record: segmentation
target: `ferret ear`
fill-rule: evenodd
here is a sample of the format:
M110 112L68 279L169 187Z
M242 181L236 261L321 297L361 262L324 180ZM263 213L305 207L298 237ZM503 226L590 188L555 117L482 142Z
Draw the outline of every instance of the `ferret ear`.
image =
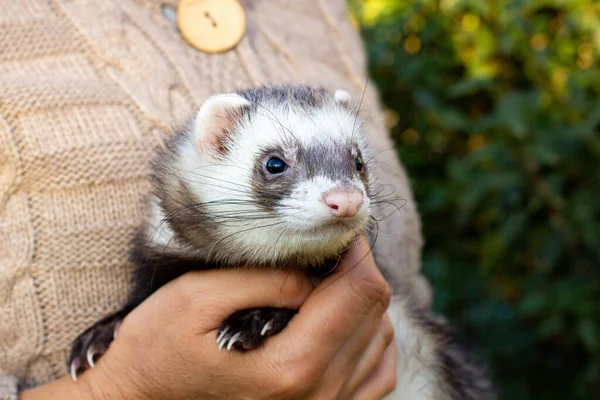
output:
M230 133L234 130L236 125L242 116L243 112L251 106L251 102L239 95L234 93L216 95L209 98L204 102L194 119L193 132L200 153L213 152L215 151L219 153L223 152L223 143L227 140Z
M335 101L339 103L343 103L347 104L351 102L351 97L349 93L343 90L337 89L339 90L336 90L334 95Z

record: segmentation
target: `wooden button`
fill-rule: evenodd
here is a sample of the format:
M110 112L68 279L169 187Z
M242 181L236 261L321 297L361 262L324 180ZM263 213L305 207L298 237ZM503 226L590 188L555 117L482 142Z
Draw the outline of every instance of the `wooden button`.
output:
M185 40L197 49L210 53L215 53L227 51L237 45L245 34L246 22L244 10L237 0L181 0L178 5L177 12L177 24L180 31Z

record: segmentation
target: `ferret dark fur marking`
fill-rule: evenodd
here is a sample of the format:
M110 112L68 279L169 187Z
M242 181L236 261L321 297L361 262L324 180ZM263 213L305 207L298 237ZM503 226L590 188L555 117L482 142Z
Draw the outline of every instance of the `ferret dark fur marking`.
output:
M274 268L301 268L307 271L328 271L338 262L342 252L356 236L369 231L376 192L369 150L348 93L303 86L270 86L210 97L202 106L195 117L173 139L155 162L149 217L135 236L131 258L138 267L134 275L129 300L121 311L100 321L80 335L73 344L68 366L75 381L79 372L88 368L107 350L123 318L162 285L189 271L250 265ZM391 304L389 312L395 324L399 350L398 387L391 399L492 399L493 395L484 373L454 341L446 325L423 311L411 307L409 301L401 296ZM297 311L288 309L256 308L237 311L225 321L216 338L218 347L226 349L251 350L281 331Z

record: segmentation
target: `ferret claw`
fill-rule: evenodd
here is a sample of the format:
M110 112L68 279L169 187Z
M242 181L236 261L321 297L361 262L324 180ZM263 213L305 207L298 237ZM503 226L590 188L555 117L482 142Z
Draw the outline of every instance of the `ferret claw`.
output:
M216 340L218 344L221 341L229 330L229 327L226 327L218 336Z
M86 358L89 365L92 369L95 365L94 360L94 356L96 353L94 352L92 347L91 347L87 350L86 354Z
M219 344L219 350L221 350L227 342L227 338L225 337L223 337Z
M77 337L72 344L67 369L71 376L74 382L77 382L77 375L90 368L93 368L100 357L104 355L116 335L123 317L123 313L117 313L98 322Z
M77 371L78 367L77 364L77 360L75 360L71 363L70 368L70 373L73 381L76 382L77 382Z
M117 338L117 335L122 322L123 321L119 321L115 326L113 334L113 340Z
M235 343L236 343L238 338L239 338L240 334L240 332L237 332L229 341L229 343L227 347L227 350L230 351Z
M269 337L278 333L285 327L287 323L297 312L290 309L262 308L255 309L246 309L238 311L230 316L221 326L220 330L216 336L216 340L220 349L226 348L229 351L233 350L246 351L254 349L262 345Z
M267 333L270 328L271 330L273 319L271 319L265 324L261 331L260 335L263 336Z

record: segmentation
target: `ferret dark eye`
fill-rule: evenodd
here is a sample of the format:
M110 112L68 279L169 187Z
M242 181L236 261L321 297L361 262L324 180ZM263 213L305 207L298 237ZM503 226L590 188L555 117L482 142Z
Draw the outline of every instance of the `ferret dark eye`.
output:
M274 157L270 159L269 159L266 164L266 169L269 173L274 174L279 174L284 172L287 168L287 164L282 160L278 158Z
M355 165L358 172L362 171L364 164L362 158L359 156L358 155L355 159Z

